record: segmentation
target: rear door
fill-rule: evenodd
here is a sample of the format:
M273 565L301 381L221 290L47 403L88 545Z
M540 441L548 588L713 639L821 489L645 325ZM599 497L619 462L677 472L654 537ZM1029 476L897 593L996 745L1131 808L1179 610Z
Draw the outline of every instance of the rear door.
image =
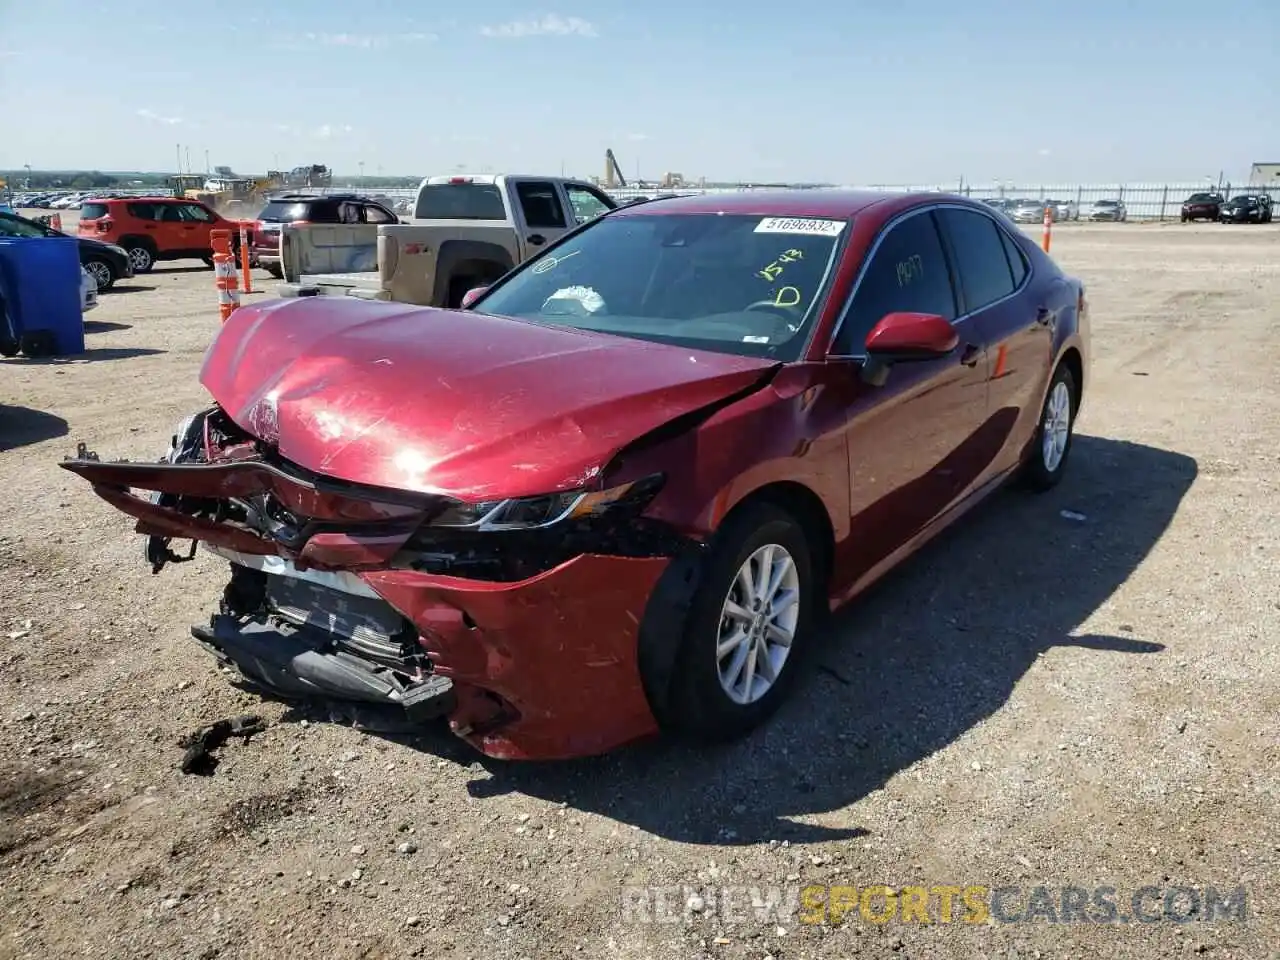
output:
M145 236L156 246L157 250L164 249L163 243L165 239L161 220L163 203L142 201L126 203L125 207L131 222L126 222L120 232L130 234Z
M1009 429L1002 448L991 467L993 473L1013 467L1038 423L1042 394L1047 385L1054 351L1054 333L1061 296L1055 296L1052 281L1038 283L1033 289L1029 260L1010 231L1003 230L994 219L981 212L967 208L942 207L937 216L958 277L961 315L975 326L990 352L990 405Z
M551 181L508 179L508 184L513 194L517 231L520 238L522 258L526 260L570 230L571 223L576 227L576 221L566 213L567 202L557 184Z
M850 492L851 541L858 552L851 565L855 581L920 533L979 482L1000 443L988 423L988 355L974 320L961 314L952 272L931 208L917 208L894 220L874 243L837 330L830 353L834 356L866 358L865 337L889 313L905 311L940 315L952 322L959 336L959 346L946 357L893 365L884 384L874 387L861 380L856 365L847 365L852 397L847 425Z

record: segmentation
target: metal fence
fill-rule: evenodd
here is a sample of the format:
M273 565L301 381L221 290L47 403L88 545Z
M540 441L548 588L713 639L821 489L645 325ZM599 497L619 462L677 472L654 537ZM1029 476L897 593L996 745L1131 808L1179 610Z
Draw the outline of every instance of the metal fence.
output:
M1006 183L974 184L967 183L898 185L875 184L863 185L845 185L846 188L894 192L942 192L966 196L978 200L999 198L1068 201L1076 203L1082 218L1087 217L1089 207L1098 200L1118 200L1124 203L1130 220L1160 220L1179 219L1181 202L1194 193L1217 192L1228 198L1243 192L1270 194L1274 202L1280 199L1280 186L1263 187L1229 183L1209 184L1201 181L1176 183L1016 185ZM749 186L672 189L644 188L606 188L606 192L618 200L670 195L682 196L742 192L757 189ZM334 192L356 192L397 202L410 201L416 196L417 187L377 189L348 183L323 189L289 190L293 193L320 194ZM127 188L102 191L103 194L152 195L165 192L163 188Z
M1280 187L1262 187L1229 183L1211 184L1200 181L1175 183L1014 185L1005 183L985 184L952 183L948 184L887 185L883 184L847 185L847 188L895 192L942 192L961 195L980 200L997 198L1068 201L1076 203L1082 217L1086 217L1090 206L1098 200L1118 200L1124 203L1129 218L1136 220L1160 220L1179 219L1181 203L1194 193L1217 192L1228 198L1243 193L1269 193L1274 201L1280 200ZM676 194L680 196L740 192L755 189L750 187L710 187L667 190L652 188L612 188L605 191L618 200ZM416 196L416 187L360 191L394 200L410 200ZM333 190L361 190L356 184L333 188Z

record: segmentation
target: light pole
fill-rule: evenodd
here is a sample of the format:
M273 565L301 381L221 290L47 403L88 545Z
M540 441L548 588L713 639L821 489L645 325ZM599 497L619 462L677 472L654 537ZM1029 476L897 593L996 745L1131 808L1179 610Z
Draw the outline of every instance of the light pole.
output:
M364 176L364 170L365 164L363 160L358 163L359 171L359 181L361 186L363 186Z
M28 190L31 189L31 172L32 168L30 164L24 164L24 168L26 172L26 176L24 188Z

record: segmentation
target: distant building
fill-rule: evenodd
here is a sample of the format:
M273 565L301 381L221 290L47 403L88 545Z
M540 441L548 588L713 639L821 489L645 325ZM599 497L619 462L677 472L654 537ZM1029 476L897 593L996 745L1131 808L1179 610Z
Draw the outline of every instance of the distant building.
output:
M1250 174L1250 186L1280 186L1280 162L1253 163Z

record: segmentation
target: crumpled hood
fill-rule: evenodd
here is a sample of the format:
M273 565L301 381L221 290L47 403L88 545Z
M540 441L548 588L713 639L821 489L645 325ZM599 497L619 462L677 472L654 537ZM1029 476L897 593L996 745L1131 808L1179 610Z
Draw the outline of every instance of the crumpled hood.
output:
M231 418L257 438L277 445L283 457L307 469L346 481L478 500L556 492L589 483L621 447L660 425L752 386L775 362L718 354L471 313L329 297L313 297L243 307L233 312L206 357L200 380Z

